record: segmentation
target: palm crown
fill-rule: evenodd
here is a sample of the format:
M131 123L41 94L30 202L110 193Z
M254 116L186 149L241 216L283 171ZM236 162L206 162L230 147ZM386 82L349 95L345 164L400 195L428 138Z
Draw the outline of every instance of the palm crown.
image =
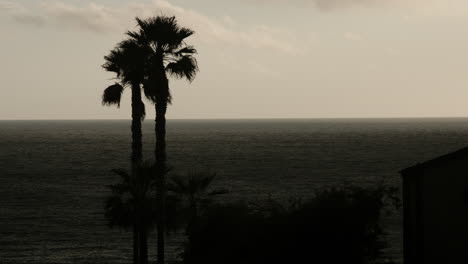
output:
M194 171L193 172L189 172L184 176L175 176L171 178L171 181L168 185L168 190L180 197L191 212L191 217L197 217L199 213L199 210L208 205L212 201L215 196L228 193L227 189L220 189L212 188L212 183L216 176L216 173L210 173Z
M129 31L127 34L132 42L141 48L141 51L145 53L144 69L145 73L144 80L142 81L145 94L148 98L155 102L159 100L170 102L171 98L167 81L166 73L179 78L185 78L190 81L193 80L198 69L197 61L193 55L197 53L196 49L192 46L185 44L184 39L195 33L190 29L178 26L175 17L158 16L158 17L143 20L136 18L139 27L139 31Z
M167 81L166 72L177 78L185 78L190 81L194 80L198 67L197 60L193 55L197 53L196 49L192 46L185 44L184 39L195 33L190 29L178 26L175 17L160 16L144 20L136 18L139 28L137 31L128 31L127 34L130 38L120 42L114 50L104 57L106 61L102 68L115 73L120 82L112 85L106 88L103 94L102 101L103 105L113 105L120 106L121 96L125 87L143 85L145 96L154 102L160 101L171 102L171 97ZM139 111L143 118L145 113L143 104L141 104Z
M128 40L124 40L117 45L108 55L104 57L106 62L102 67L110 72L114 72L121 83L116 83L106 88L102 97L102 103L105 105L116 105L120 107L121 95L125 87L129 86L133 89L139 89L140 85L143 81L145 76L144 61L148 52L144 50L144 47L139 46L134 41ZM143 119L145 114L144 105L142 102L135 108L142 119Z

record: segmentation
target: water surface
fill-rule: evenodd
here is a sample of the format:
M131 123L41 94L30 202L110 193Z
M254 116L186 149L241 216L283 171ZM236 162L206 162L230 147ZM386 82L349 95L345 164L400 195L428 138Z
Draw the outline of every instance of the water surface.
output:
M417 163L468 146L468 119L308 119L286 120L168 120L168 158L176 173L192 169L206 169L218 172L217 185L231 189L232 198L256 200L271 195L279 198L287 196L308 196L315 189L325 185L347 182L362 184L374 184L384 179L391 184L400 186L399 170ZM130 122L125 120L113 121L0 121L0 263L131 263L131 234L125 231L111 230L106 226L103 214L103 201L108 193L106 186L116 181L117 177L108 171L114 168L125 168L129 166L130 146ZM386 220L392 246L388 254L401 259L401 218L398 214ZM153 123L147 120L144 124L144 159L151 159L154 145ZM180 243L180 237L169 239L169 250L173 257ZM150 259L154 260L155 242L150 240Z

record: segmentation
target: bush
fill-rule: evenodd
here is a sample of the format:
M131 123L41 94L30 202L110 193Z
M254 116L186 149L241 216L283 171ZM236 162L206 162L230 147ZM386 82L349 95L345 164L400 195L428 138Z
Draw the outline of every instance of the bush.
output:
M270 199L265 203L252 206L244 202L220 205L213 205L207 209L203 215L199 217L188 233L188 241L183 254L184 263L233 263L343 263L354 264L377 263L382 260L383 250L386 246L385 235L380 224L380 220L383 209L393 201L397 201L394 189L381 187L377 188L367 188L342 186L328 188L317 193L313 198L306 201L295 200L285 206Z

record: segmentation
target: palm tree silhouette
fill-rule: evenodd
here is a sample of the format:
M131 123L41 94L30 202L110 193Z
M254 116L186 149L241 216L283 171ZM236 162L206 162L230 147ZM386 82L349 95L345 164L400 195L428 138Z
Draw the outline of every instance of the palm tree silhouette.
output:
M115 73L120 82L110 86L105 89L102 98L102 105L115 105L120 108L121 95L125 87L130 87L132 94L131 98L132 112L132 121L131 125L132 139L132 150L131 157L132 173L135 174L138 167L142 160L142 138L141 123L145 115L145 109L142 101L140 85L144 78L144 66L143 62L146 55L142 49L132 41L126 40L121 42L104 58L106 62L102 67L106 70ZM138 234L134 226L134 246L133 259L134 263L138 263Z
M171 103L171 96L168 81L167 74L180 78L185 78L190 81L193 80L198 69L197 61L193 55L196 54L196 49L192 46L187 45L184 41L187 37L191 36L194 32L188 28L180 27L177 23L175 17L159 16L143 20L136 18L139 30L126 32L130 36L130 40L137 44L146 55L145 66L146 73L143 82L143 87L146 97L150 99L155 105L156 118L155 119L155 134L156 138L155 153L156 170L162 171L166 171L166 113L168 104ZM165 260L164 247L164 236L165 230L163 216L157 219L157 230L158 262L163 264ZM160 175L157 186L159 187L157 200L158 204L159 212L164 215L165 211L165 173L157 173Z
M193 219L198 217L203 209L212 202L215 196L228 193L228 190L219 188L212 188L212 183L216 176L216 173L211 173L196 171L192 171L183 176L175 176L171 177L167 187L168 190L173 193L182 200L183 206L187 208L189 212L189 222Z
M147 163L143 163L135 170L137 178L122 169L111 170L122 178L120 183L108 186L113 193L107 198L105 208L105 216L108 222L111 227L117 226L126 229L132 227L137 235L133 244L137 245L138 259L136 263L144 264L148 264L148 249L147 244L148 234L156 219L159 217L155 202L156 196L155 189L155 170L154 166Z
M228 193L227 189L220 189L212 188L212 183L217 173L209 173L196 171L192 171L182 176L178 175L170 178L167 187L171 197L177 197L177 203L178 209L183 212L178 214L184 218L186 236L189 241L188 245L193 245L193 238L192 233L197 224L202 213L213 201L216 196L219 195Z

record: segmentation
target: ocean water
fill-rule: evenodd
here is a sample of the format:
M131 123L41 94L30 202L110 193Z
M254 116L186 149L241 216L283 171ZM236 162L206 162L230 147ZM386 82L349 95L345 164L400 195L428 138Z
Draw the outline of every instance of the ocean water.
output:
M308 196L316 189L328 185L350 182L358 184L373 184L383 181L400 187L399 170L417 163L468 146L468 119L456 118L452 119L311 119L277 120L168 120L168 159L175 173L196 169L215 171L219 174L214 185L230 189L231 198L256 200L267 197ZM0 121L0 263L131 263L131 233L124 230L111 230L106 225L103 213L104 198L110 193L106 187L119 179L109 171L115 168L127 168L129 164L130 146L130 122L126 120L113 121ZM387 254L401 260L402 249L401 216L398 212L385 220L391 246ZM154 145L153 123L148 119L143 125L144 159L151 159ZM168 239L168 250L173 258L182 241L180 235ZM155 260L156 246L153 234L150 241L150 260Z

